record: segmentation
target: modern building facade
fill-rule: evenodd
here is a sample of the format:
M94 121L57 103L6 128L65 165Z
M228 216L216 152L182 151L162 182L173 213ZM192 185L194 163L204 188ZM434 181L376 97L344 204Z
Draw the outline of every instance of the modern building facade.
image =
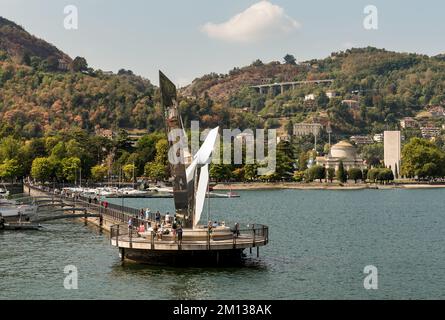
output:
M393 172L395 177L397 177L400 175L401 159L401 131L384 131L384 162L386 167L390 168Z

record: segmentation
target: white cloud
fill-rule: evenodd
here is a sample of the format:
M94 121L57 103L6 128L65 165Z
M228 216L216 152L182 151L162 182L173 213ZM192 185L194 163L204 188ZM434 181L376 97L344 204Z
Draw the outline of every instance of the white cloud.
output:
M255 4L231 18L227 21L219 24L209 22L202 27L202 31L212 38L232 42L247 43L254 42L274 36L291 33L300 27L299 23L287 15L282 7L263 0Z

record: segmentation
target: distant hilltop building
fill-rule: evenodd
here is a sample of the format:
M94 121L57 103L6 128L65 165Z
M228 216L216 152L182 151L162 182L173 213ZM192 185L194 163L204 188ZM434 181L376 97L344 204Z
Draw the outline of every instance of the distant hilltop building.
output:
M304 101L314 101L316 97L315 98L315 94L309 94L305 96Z
M421 132L423 138L428 139L435 138L440 136L442 131L442 128L429 124L428 124L425 126L420 128Z
M106 138L111 140L115 137L115 133L112 130L108 129L98 128L95 130L95 134L98 136Z
M384 134L376 134L373 136L373 140L378 143L382 143L384 140Z
M343 104L347 105L349 108L354 109L359 109L359 102L356 100L343 100L342 103Z
M323 127L322 124L318 123L297 123L299 124L294 124L294 126L293 130L294 136L301 136L314 135L318 136Z
M445 117L445 108L442 106L429 106L425 109L431 114L432 117L437 118L441 118Z
M337 93L334 91L328 91L327 90L326 95L329 99L331 99L337 96Z
M279 136L277 136L277 144L281 143L282 142L290 142L291 140L291 136L287 134L283 134Z
M415 119L411 117L404 117L400 122L400 124L401 128L406 129L413 128L417 128L419 125L418 121Z
M354 142L356 145L360 145L373 144L374 142L373 138L367 135L355 135L357 136L352 136L350 137L350 141Z
M356 149L353 145L346 141L342 141L331 147L330 151L328 155L316 158L316 163L327 168L333 168L338 171L341 160L345 169L348 170L352 168L358 168L363 169L367 166L365 166L362 158L358 157Z
M401 162L401 131L384 131L384 162L386 167L391 168L395 177L399 177Z

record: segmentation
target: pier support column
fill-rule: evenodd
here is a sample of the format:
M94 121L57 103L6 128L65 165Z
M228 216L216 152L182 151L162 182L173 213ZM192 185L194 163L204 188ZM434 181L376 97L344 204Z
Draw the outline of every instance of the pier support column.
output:
M257 247L257 258L259 258L259 247Z

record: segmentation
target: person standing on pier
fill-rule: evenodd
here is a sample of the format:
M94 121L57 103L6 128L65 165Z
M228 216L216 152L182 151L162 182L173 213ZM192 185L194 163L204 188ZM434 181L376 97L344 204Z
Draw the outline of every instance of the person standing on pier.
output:
M177 228L178 240L179 244L182 245L183 234L183 230L181 225L179 224Z
M145 212L145 220L149 220L151 215L151 213L150 208L147 208Z
M161 215L159 211L157 211L155 217L156 224L159 224L161 219Z
M172 231L173 237L175 240L176 243L176 237L178 226L175 220L174 220L172 224Z

